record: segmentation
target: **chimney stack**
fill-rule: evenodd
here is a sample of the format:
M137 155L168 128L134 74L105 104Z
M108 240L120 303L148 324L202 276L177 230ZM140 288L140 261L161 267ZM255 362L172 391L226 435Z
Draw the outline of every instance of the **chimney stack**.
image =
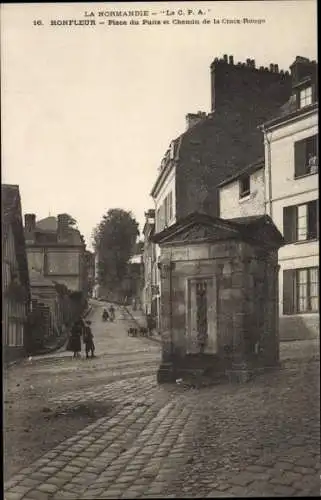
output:
M25 214L24 218L25 224L25 231L29 233L33 232L35 230L36 222L36 215L34 214Z
M229 63L230 65L234 65L234 59L233 55L230 55L229 58Z
M194 126L198 123L206 118L206 112L203 112L199 111L198 113L188 113L186 116L186 123L187 129L189 129Z
M315 61L311 61L307 58L298 55L293 63L290 67L292 78L292 84L295 85L304 79L310 77L313 83L317 82L316 81L317 73L317 65Z
M69 224L69 218L67 214L59 214L57 217L57 226L58 240L64 240L68 236Z
M223 57L224 62L227 63L228 62L228 58L227 54L224 54Z

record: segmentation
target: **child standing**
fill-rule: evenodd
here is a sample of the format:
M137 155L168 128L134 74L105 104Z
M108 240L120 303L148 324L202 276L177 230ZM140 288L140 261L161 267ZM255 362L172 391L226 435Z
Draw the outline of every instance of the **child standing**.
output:
M95 347L93 339L93 334L90 325L91 325L91 321L87 320L85 325L84 332L83 340L85 344L86 360L89 356L89 352L91 352L91 356L93 359L94 355Z

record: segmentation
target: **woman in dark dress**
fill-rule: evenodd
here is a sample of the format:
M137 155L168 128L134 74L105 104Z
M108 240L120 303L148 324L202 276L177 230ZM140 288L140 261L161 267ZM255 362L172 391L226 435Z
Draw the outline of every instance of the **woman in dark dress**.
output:
M70 348L73 353L73 358L78 358L80 357L81 349L81 338L83 331L83 326L81 320L77 320L74 324L71 330Z

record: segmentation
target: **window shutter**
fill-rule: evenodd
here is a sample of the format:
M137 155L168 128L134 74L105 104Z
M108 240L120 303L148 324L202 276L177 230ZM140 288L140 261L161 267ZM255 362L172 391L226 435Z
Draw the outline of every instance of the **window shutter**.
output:
M283 314L286 315L293 314L295 311L295 282L296 270L292 269L290 270L284 270L283 273Z
M308 203L308 235L309 239L313 239L317 238L317 201L315 200Z
M300 140L302 141L295 142L294 146L295 150L295 177L298 177L307 173L307 159L306 140Z
M287 207L283 207L283 230L284 238L286 243L291 243L295 241L296 241L297 226L296 221L297 223L297 207L295 206L291 206Z

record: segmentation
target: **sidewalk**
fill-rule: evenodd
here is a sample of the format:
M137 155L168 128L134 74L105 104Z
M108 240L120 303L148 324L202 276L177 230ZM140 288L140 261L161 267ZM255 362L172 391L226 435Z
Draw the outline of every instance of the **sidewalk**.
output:
M57 353L65 352L67 343L69 337L67 329L61 336L50 339L48 343L44 345L44 347L36 353L28 356L22 357L11 362L7 363L7 368L24 362L29 358L38 359L44 359L53 355ZM84 319L85 318L90 315L93 310L93 305L89 304L89 306L83 315Z

